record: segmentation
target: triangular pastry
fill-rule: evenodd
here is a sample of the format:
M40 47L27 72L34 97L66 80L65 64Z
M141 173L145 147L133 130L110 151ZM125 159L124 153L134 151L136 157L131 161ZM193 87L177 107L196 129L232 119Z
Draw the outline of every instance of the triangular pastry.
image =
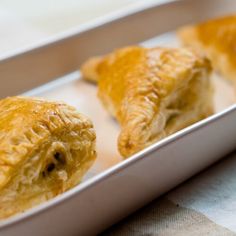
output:
M137 46L133 46L117 50L107 56L94 58L90 59L82 66L81 70L84 77L93 81L98 81L98 95L104 106L118 121L121 127L121 132L118 139L118 148L123 157L127 157L141 150L154 142L163 138L187 126L208 116L213 113L212 98L212 87L209 78L211 67L209 61L204 57L200 56L191 50L183 48L178 49L170 48L145 48Z
M178 32L179 37L180 37L184 45L193 47L201 53L205 54L211 61L214 69L218 72L220 72L223 77L232 81L236 86L236 16L232 15L232 16L221 17L221 18L210 20L196 25L183 27Z

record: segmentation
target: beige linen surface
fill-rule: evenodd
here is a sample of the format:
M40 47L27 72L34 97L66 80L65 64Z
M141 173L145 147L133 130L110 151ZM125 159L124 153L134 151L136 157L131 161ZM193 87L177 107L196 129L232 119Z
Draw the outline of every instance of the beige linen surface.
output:
M114 236L118 235L127 236L138 235L136 236L146 235L171 236L169 235L181 236L185 235L194 236L202 235L217 236L232 236L236 234L232 232L227 229L216 224L203 215L193 210L181 207L177 204L175 204L169 200L165 197L163 197L155 201L146 207L127 218L118 224L112 227L105 232L100 235L107 236Z
M236 235L235 231L236 225L236 213L235 209L236 193L236 152L235 152L208 169L184 183L164 196L154 201L147 206L140 210L113 226L102 234L103 236L114 235L150 235L167 236L171 235L180 236L184 235L197 236L208 235L212 236L229 235ZM227 226L233 230L231 231L223 226Z

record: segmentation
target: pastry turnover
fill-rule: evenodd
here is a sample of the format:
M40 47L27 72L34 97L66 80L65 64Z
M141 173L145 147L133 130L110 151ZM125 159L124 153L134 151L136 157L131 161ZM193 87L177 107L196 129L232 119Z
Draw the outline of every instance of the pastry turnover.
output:
M119 122L121 126L121 132L118 139L118 149L125 158L137 152L156 141L212 114L212 87L209 79L209 75L211 68L209 61L205 58L188 49L154 48L149 49L136 46L132 46L117 50L109 55L90 59L81 67L83 76L88 79L94 81L98 81L98 96L106 108Z
M0 203L0 219L13 215L53 197L69 189L79 183L82 177L95 160L95 133L91 121L86 117L78 112L73 108L63 103L51 102L39 99L19 97L13 97L0 100Z
M200 24L192 26L188 26L181 28L178 32L178 34L185 45L191 46L194 48L207 55L211 61L214 69L222 74L226 78L236 83L236 15L234 16L229 16L221 18L210 20Z

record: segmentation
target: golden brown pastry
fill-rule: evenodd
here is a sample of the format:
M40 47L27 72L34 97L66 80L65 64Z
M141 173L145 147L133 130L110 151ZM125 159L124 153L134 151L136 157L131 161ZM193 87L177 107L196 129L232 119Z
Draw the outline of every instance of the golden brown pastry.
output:
M86 117L78 112L73 108L63 103L47 101L33 98L19 97L10 97L0 101L0 204L0 219L4 218L24 210L51 198L71 188L80 182L82 177L95 160L95 133L91 121Z
M205 58L198 55L192 51L187 49L155 48L149 49L136 46L124 48L116 51L107 56L88 60L82 67L82 73L85 78L94 81L98 80L98 95L104 106L119 122L121 126L121 132L118 139L118 149L125 158L137 152L156 141L212 114L213 110L212 105L212 87L209 79L209 75L211 68L209 61Z
M178 31L178 34L185 45L191 46L195 48L201 52L206 54L210 59L212 63L215 70L219 72L226 78L235 82L236 84L236 16L229 16L207 21L203 23L197 25L184 27Z

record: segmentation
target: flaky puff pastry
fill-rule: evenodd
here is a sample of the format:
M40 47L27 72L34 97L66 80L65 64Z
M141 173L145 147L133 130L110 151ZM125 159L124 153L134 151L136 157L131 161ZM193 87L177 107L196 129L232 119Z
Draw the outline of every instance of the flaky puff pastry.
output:
M143 47L133 46L114 51L109 55L90 59L81 67L83 76L88 79L94 81L98 81L98 96L106 108L119 122L121 126L121 132L118 139L118 148L123 157L127 157L137 152L156 141L210 115L213 111L212 104L212 87L209 79L209 75L211 68L209 61L205 58L198 55L192 51L187 49L155 48L148 49Z
M202 53L207 55L211 61L214 69L222 74L225 78L231 80L236 86L236 15L234 16L229 16L211 20L192 26L187 26L182 28L177 32L182 41L184 45L190 46L194 48Z
M52 198L61 193L71 188L80 182L82 177L94 161L96 156L95 147L95 133L91 121L86 117L78 112L73 108L63 103L47 101L33 98L17 97L6 98L0 101L0 203L0 219L2 219L23 211L35 205Z

